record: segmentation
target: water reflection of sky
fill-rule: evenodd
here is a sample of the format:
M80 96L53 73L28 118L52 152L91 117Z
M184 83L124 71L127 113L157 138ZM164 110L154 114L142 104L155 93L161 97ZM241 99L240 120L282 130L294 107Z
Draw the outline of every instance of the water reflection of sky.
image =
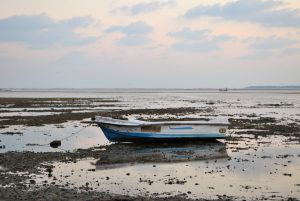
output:
M114 168L123 167L127 165L151 163L170 163L187 162L204 160L221 159L229 158L226 149L225 143L217 141L210 142L194 142L152 143L120 143L112 144L106 147L105 151L102 152L98 159L96 163L96 169L105 169L109 168L114 167Z
M169 192L171 195L190 192L192 193L188 195L192 198L217 198L216 195L240 196L249 199L268 197L272 195L288 197L300 197L300 190L299 186L300 176L299 143L287 146L283 144L280 146L270 138L270 143L259 145L256 152L252 149L235 152L233 148L229 148L224 144L216 144L215 148L211 146L191 148L205 152L205 149L218 153L220 146L226 146L226 154L220 152L220 158L203 158L199 160L171 161L166 162L149 160L141 162L137 161L127 161L128 163L112 168L99 168L99 159L88 159L79 161L76 163L55 163L55 167L53 170L53 175L58 178L58 182L63 184L67 182L72 183L77 187L86 186L86 181L94 190L103 191L108 191L111 193L137 195L145 194L152 195L157 193L162 196ZM143 154L150 151L144 151L139 148L137 154ZM289 154L288 158L280 158L280 156ZM124 159L129 155L125 151ZM177 185L176 181L183 182ZM126 162L126 158L120 162ZM91 169L97 169L94 171L88 171ZM45 177L39 180L49 179ZM292 176L285 176L286 173ZM266 159L262 156L268 156Z
M36 127L12 126L5 129L1 129L1 133L12 132L19 132L23 134L12 134L14 135L2 134L0 136L0 146L5 144L5 149L0 149L0 153L10 151L32 151L37 152L68 151L72 151L79 148L88 148L109 143L98 126L91 126L88 124L82 124L78 121L74 122L70 122L57 125L47 125ZM66 140L62 140L62 144L58 149L54 149L49 146L49 143L54 140L62 139L75 133L79 131L86 126L86 128L80 132ZM35 145L42 145L44 146L34 146Z

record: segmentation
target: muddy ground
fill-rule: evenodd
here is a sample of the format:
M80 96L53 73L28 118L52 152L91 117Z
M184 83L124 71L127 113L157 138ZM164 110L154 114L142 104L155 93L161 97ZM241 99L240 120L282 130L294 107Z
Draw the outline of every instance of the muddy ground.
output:
M77 163L80 159L90 158L99 159L99 156L107 160L97 160L101 164L110 164L110 157L119 162L124 160L122 153L133 153L130 146L124 146L120 145L111 147L101 146L85 149L79 149L74 152L55 152L51 153L19 152L8 152L0 153L0 200L4 200L8 201L15 200L189 200L189 191L173 196L167 196L162 198L151 195L129 196L96 191L90 188L88 183L80 189L74 189L68 185L56 182L52 175L52 170L55 162L70 163ZM47 124L60 124L64 122L91 118L82 122L88 126L94 126L92 119L95 115L101 115L125 119L131 115L144 115L163 116L158 120L178 120L174 116L181 117L186 120L205 119L205 116L200 118L184 118L185 115L199 112L215 116L213 104L207 103L206 107L199 108L191 107L151 109L118 109L102 110L101 107L112 107L117 106L120 101L112 99L91 99L87 98L83 99L65 98L46 99L38 98L0 98L0 105L2 109L0 113L0 135L6 135L1 130L13 125L36 126L41 126ZM238 141L242 141L253 140L253 137L239 137L239 134L251 134L258 143L263 143L260 137L274 136L278 135L287 137L292 142L300 142L300 128L298 122L293 122L283 123L278 119L270 117L255 117L245 118L235 118L231 117L228 138L223 142L227 145L233 145ZM8 116L1 116L1 113L10 113L16 109L22 112L30 112L34 111L45 112L59 112L59 114L53 114L37 116L20 116L16 115ZM153 153L145 157L139 157L131 159L141 163L147 162L158 162ZM31 175L47 174L50 182L46 182L42 185L37 185L37 181ZM218 195L216 199L210 200L240 200L240 197L233 197L225 195ZM297 200L292 197L274 197L282 199ZM228 147L234 151L238 151L240 147ZM85 171L95 171L92 168ZM170 118L166 118L165 115L170 115ZM86 111L88 107L92 111ZM229 156L227 160L232 160ZM300 157L300 152L299 155L294 157ZM140 119L145 119L141 116Z

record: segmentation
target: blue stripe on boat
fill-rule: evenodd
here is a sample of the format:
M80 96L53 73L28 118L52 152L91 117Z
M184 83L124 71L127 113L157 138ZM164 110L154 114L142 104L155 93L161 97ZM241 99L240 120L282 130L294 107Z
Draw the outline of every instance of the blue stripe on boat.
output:
M169 140L176 139L213 139L224 138L225 136L226 135L218 133L206 134L168 134L148 133L140 133L122 132L110 129L103 126L100 126L107 139L111 141L133 140L166 140L171 139Z
M194 128L190 126L185 126L187 127L169 127L169 129L174 130L191 130Z

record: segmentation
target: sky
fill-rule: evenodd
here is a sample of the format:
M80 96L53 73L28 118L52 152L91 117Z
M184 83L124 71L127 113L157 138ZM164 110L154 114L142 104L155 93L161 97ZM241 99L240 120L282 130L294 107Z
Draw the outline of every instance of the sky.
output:
M228 87L235 88L253 85L300 85L300 0L294 0L181 0L66 0L62 1L54 0L0 0L0 88L219 88Z

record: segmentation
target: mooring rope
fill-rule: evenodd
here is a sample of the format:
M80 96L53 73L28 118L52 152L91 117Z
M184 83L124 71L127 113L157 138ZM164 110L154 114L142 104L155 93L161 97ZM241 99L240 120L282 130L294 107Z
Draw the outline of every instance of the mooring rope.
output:
M55 140L51 142L44 144L29 144L26 146L48 146L53 148L57 148L59 147L55 147L51 146L51 143L57 141L58 143L58 141L60 142L68 139L72 137L73 137L81 132L87 128L89 126L85 126L87 127L84 127L77 131L59 140Z
M60 141L62 141L70 138L73 137L88 127L84 127L82 128L78 131L74 133L73 133L70 135L66 137L61 139Z

